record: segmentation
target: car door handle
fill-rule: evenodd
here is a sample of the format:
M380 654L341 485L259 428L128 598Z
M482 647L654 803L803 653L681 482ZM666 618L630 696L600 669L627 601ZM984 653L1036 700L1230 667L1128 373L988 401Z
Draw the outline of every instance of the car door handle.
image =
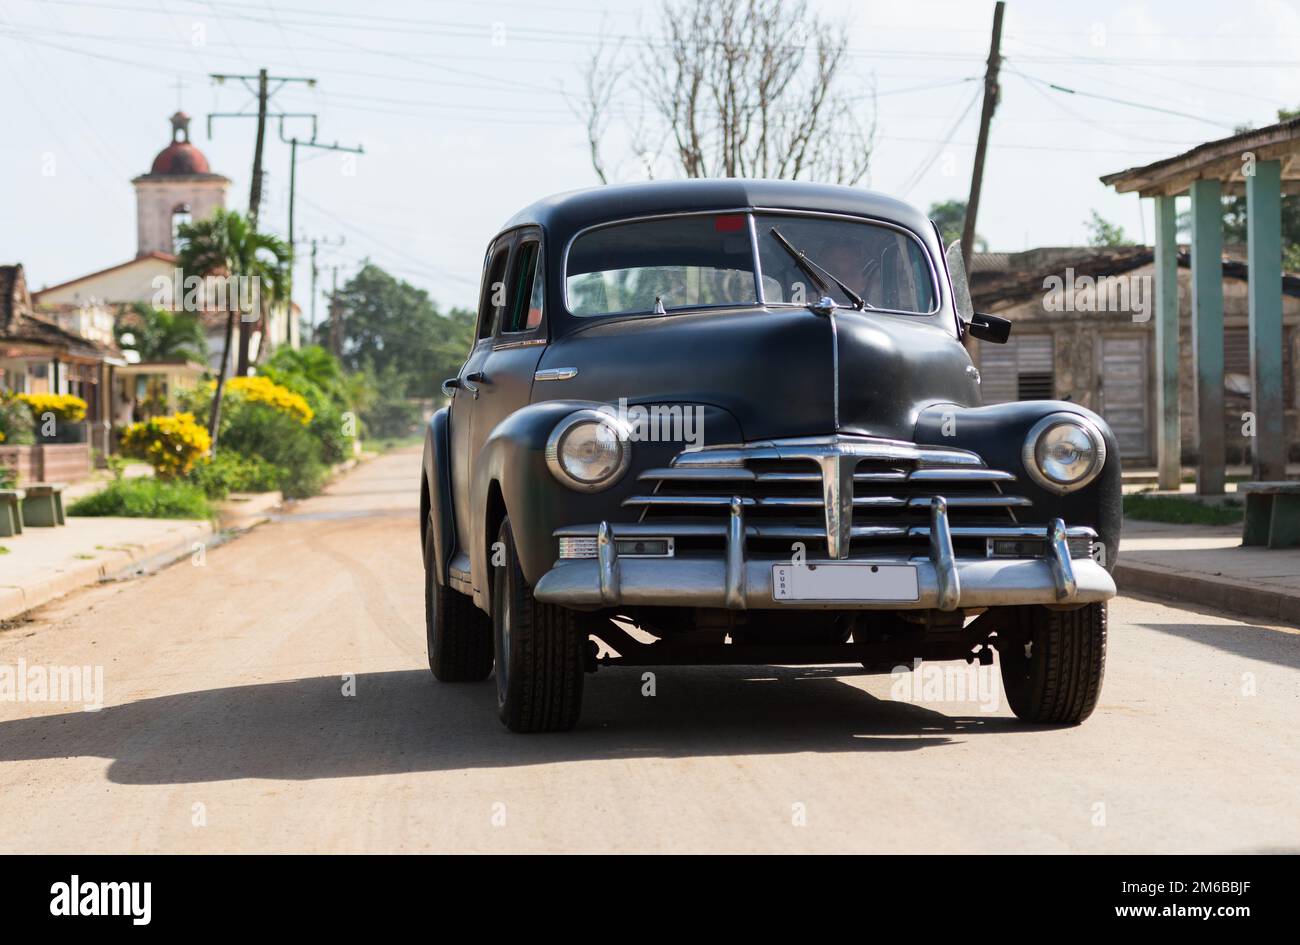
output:
M464 380L484 384L489 384L491 383L486 374L481 371L475 371L465 375Z
M461 383L458 377L453 377L442 381L441 390L444 396L453 397L456 390L461 388Z

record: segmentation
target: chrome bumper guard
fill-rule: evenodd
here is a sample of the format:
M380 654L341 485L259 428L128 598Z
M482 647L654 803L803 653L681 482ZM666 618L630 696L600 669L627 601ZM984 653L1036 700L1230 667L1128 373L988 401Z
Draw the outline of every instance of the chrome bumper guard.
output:
M928 558L892 559L886 557L853 559L854 564L912 564L917 570L918 596L915 601L869 601L775 600L773 593L773 560L747 560L744 539L760 532L745 523L743 502L737 496L730 502L723 558L619 557L616 539L642 537L652 529L660 535L664 527L603 522L596 526L579 526L557 529L556 538L597 535L597 557L561 560L539 580L534 592L538 600L579 608L648 605L744 609L824 609L843 610L956 609L1035 604L1071 605L1104 601L1117 594L1112 575L1092 559L1071 560L1067 538L1097 538L1094 530L1084 527L1067 528L1061 519L1054 519L1045 529L1028 526L980 531L1014 532L1020 537L1046 538L1046 557L1029 559L955 557L945 498L936 496L931 500L929 527L910 530L929 539Z

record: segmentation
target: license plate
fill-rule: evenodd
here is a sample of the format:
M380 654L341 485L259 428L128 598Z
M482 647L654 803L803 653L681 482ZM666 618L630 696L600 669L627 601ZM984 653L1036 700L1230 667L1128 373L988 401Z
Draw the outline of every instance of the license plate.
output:
M870 601L916 601L919 597L917 571L914 565L855 563L783 564L773 566L773 595L775 600Z

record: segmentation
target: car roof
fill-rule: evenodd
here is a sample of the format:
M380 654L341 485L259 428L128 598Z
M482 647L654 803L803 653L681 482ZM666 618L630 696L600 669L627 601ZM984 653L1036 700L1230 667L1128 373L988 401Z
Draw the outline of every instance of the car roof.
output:
M887 220L910 228L928 243L933 230L925 214L906 202L878 193L854 187L795 181L724 178L720 179L693 179L609 185L557 194L544 198L518 212L502 227L502 231L525 225L538 225L563 244L578 231L596 224L635 217L669 213L748 208L765 208L848 214Z

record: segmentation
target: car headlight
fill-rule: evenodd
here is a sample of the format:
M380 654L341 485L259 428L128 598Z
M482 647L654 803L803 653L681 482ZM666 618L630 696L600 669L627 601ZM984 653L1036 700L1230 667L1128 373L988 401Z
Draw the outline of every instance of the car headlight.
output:
M593 492L608 488L620 479L630 464L630 431L617 416L594 409L582 409L567 416L552 430L546 448L546 462L553 475L567 486L578 491Z
M1082 488L1097 476L1105 463L1106 451L1104 436L1094 422L1080 415L1068 413L1056 413L1040 419L1028 432L1022 452L1022 464L1036 483L1060 495Z

